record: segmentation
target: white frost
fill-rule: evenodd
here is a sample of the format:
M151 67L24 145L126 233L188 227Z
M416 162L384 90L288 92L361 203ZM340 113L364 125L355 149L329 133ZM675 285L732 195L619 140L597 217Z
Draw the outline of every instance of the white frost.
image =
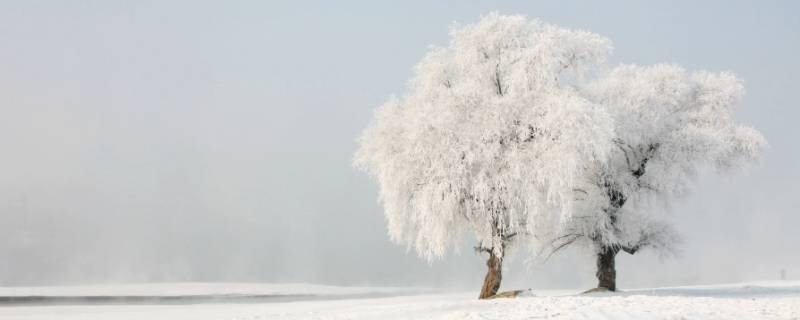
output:
M800 315L800 282L785 281L726 285L639 289L615 294L573 295L578 292L533 291L538 296L513 299L475 300L473 292L384 298L254 304L206 304L184 305L93 306L0 307L0 319L15 320L63 319L108 320L137 319L170 320L193 319L197 320L216 319L245 320L268 319L292 320L305 319L329 320L338 319L416 319L471 319L494 320L533 319L688 319L708 320L717 319L797 319ZM192 290L182 292L191 295Z

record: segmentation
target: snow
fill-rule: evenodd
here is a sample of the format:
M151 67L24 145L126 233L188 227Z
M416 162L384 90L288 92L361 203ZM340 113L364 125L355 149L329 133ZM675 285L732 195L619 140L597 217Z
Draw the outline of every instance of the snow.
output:
M164 284L78 287L1 288L2 294L23 295L32 293L48 295L90 295L104 292L131 295L171 294L186 295L232 293L314 294L331 298L327 300L281 302L188 304L168 305L72 305L0 306L0 319L86 319L90 320L109 319L299 319L576 319L800 319L800 281L758 282L722 285L696 286L627 290L623 292L580 295L577 290L569 291L532 290L535 295L512 299L476 300L477 292L433 293L410 295L418 289L388 288L350 288L297 284L284 285L250 284ZM370 296L348 299L346 295L377 293L399 295L390 297Z

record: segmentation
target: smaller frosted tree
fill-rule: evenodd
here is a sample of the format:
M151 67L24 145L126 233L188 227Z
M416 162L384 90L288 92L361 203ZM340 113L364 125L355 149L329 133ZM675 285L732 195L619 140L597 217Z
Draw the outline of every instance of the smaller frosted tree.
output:
M732 113L744 90L740 82L733 74L701 72L690 73L675 65L658 65L647 67L623 65L616 68L584 89L586 98L604 107L612 117L615 124L614 148L605 166L597 166L584 180L584 186L575 190L583 208L573 216L553 243L555 250L582 241L596 248L598 288L616 290L615 256L620 250L632 254L643 248L651 248L667 254L677 241L671 224L655 212L655 204L668 202L671 197L685 193L687 185L701 168L710 167L723 171L739 168L755 160L765 144L764 138L755 130L735 122Z
M574 183L587 174L585 169L598 167L612 147L612 120L603 110L574 90L580 76L603 62L610 50L610 41L592 33L568 30L514 16L489 14L475 24L452 28L449 47L432 49L417 66L407 95L399 99L391 99L378 110L373 121L362 135L354 163L377 179L391 240L415 248L422 257L430 260L443 256L448 248L455 248L461 234L472 234L478 242L476 249L488 255L488 269L479 298L491 297L498 291L502 276L502 263L509 246L525 239L533 239L536 232L567 214L573 202Z

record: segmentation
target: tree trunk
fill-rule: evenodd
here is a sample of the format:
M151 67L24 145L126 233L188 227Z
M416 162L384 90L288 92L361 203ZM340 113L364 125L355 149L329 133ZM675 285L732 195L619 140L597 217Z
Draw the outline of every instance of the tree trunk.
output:
M485 278L483 286L480 293L479 299L485 299L495 295L499 290L502 278L502 258L497 256L491 251L487 264L488 269Z
M616 291L616 280L615 257L618 252L618 249L607 246L603 246L597 256L597 270L596 275L599 281L598 284L598 288L604 288L610 291Z

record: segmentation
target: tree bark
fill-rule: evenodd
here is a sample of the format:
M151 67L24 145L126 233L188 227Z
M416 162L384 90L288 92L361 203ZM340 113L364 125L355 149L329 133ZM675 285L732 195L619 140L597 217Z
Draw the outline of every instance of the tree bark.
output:
M604 288L610 291L616 291L616 280L615 257L618 252L618 249L608 246L603 246L597 256L597 270L596 275L598 279L598 288Z
M485 278L480 294L479 299L485 299L494 296L499 290L502 278L502 257L496 256L493 252L489 252L489 257L487 264L488 269Z

